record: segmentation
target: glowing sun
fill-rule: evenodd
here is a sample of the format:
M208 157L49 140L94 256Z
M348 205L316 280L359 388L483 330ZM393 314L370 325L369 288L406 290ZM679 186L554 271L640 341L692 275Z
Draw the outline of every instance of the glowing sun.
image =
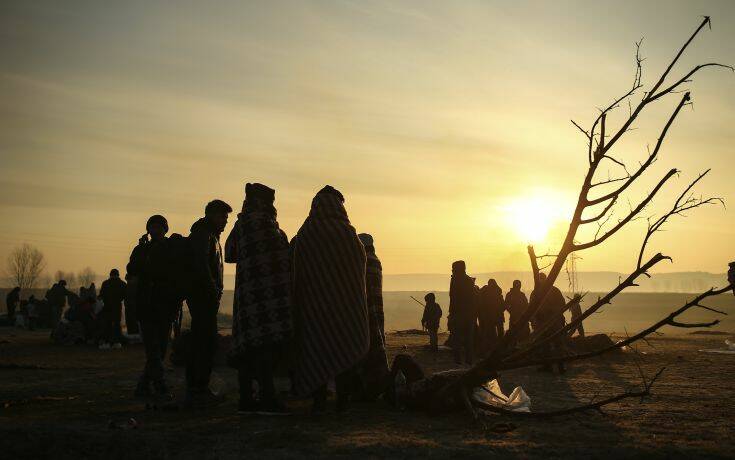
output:
M520 197L511 201L504 207L508 226L519 238L528 243L539 243L545 241L551 229L558 223L564 219L563 207L557 198L548 194L536 194L532 196Z

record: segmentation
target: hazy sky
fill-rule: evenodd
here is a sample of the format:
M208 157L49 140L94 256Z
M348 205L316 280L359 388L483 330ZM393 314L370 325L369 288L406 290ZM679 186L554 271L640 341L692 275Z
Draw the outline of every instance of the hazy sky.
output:
M634 41L644 37L644 83L650 84L706 14L713 16L713 30L702 33L676 70L682 72L701 62L735 63L735 2L458 1L200 2L42 2L2 1L0 12L0 255L27 241L45 251L50 271L91 266L100 273L124 265L150 214L166 214L172 230L186 234L208 200L220 197L240 209L245 182L262 182L276 189L280 224L291 237L306 217L313 194L328 183L345 193L347 210L358 230L373 233L386 273L446 272L452 260L465 258L471 272L525 269L525 234L517 229L526 209L535 209L555 223L540 247L553 243L573 203L587 163L583 137L569 123L571 117L587 126L599 108L629 88L633 74ZM649 178L656 181L671 166L683 171L646 215L662 210L689 179L708 167L714 170L698 190L730 200L735 196L733 149L735 138L735 73L707 69L691 85L695 108L682 111ZM652 248L673 256L676 263L661 269L723 271L735 255L732 211L712 207L675 221L652 242ZM599 249L581 253L580 270L625 270L633 266L643 221ZM636 165L679 98L671 95L647 113L618 153ZM630 195L633 202L650 185L648 181Z

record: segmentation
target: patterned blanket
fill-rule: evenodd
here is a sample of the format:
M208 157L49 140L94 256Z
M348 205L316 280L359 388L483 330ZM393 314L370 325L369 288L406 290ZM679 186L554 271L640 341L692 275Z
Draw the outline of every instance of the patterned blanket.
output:
M247 359L247 355L260 347L279 344L288 339L293 329L290 296L290 265L288 239L278 225L274 208L268 202L261 205L256 202L247 201L225 244L225 260L230 263L236 263L236 282L233 307L233 341L229 359L233 366Z
M328 185L314 197L309 215L296 236L293 251L294 306L298 328L293 387L300 395L308 395L338 375L355 367L367 353L370 342L365 280L366 255L362 244L348 218L341 194Z

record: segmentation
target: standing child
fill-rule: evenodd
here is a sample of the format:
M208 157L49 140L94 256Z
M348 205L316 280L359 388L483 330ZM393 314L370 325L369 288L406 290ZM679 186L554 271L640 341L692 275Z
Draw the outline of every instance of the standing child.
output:
M440 305L435 302L435 293L428 293L424 298L426 302L422 319L422 324L427 330L429 334L431 351L438 352L438 332L441 316L442 318L442 311Z

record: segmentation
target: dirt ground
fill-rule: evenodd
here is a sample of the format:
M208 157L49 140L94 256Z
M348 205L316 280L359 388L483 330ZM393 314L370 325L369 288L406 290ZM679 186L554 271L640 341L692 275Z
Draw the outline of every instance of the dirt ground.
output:
M643 370L650 375L663 365L668 368L647 401L627 400L607 407L604 415L594 412L547 420L533 420L489 415L476 423L464 413L438 417L425 414L397 412L382 403L354 404L348 413L337 415L332 411L318 418L308 415L309 402L286 399L296 413L287 417L238 416L235 372L225 367L216 368L213 384L228 394L228 401L215 409L197 412L148 410L131 397L137 374L143 362L143 348L138 345L121 350L99 351L93 347L51 345L47 333L4 329L0 333L0 452L2 459L25 458L219 458L364 457L427 458L460 457L584 458L675 457L732 458L735 447L735 355L704 354L698 349L723 347L725 336L659 336L640 346ZM588 402L590 398L610 395L641 382L632 352L573 364L565 376L542 373L532 369L510 372L502 376L501 385L507 394L518 384L530 395L534 410L545 410ZM387 338L391 357L400 352L412 353L429 371L454 367L448 351L435 356L422 349L426 336L393 334ZM183 369L169 368L169 377L179 391L183 388ZM138 429L110 428L110 423L123 425L132 417L138 422ZM288 383L282 380L278 385L286 391Z

